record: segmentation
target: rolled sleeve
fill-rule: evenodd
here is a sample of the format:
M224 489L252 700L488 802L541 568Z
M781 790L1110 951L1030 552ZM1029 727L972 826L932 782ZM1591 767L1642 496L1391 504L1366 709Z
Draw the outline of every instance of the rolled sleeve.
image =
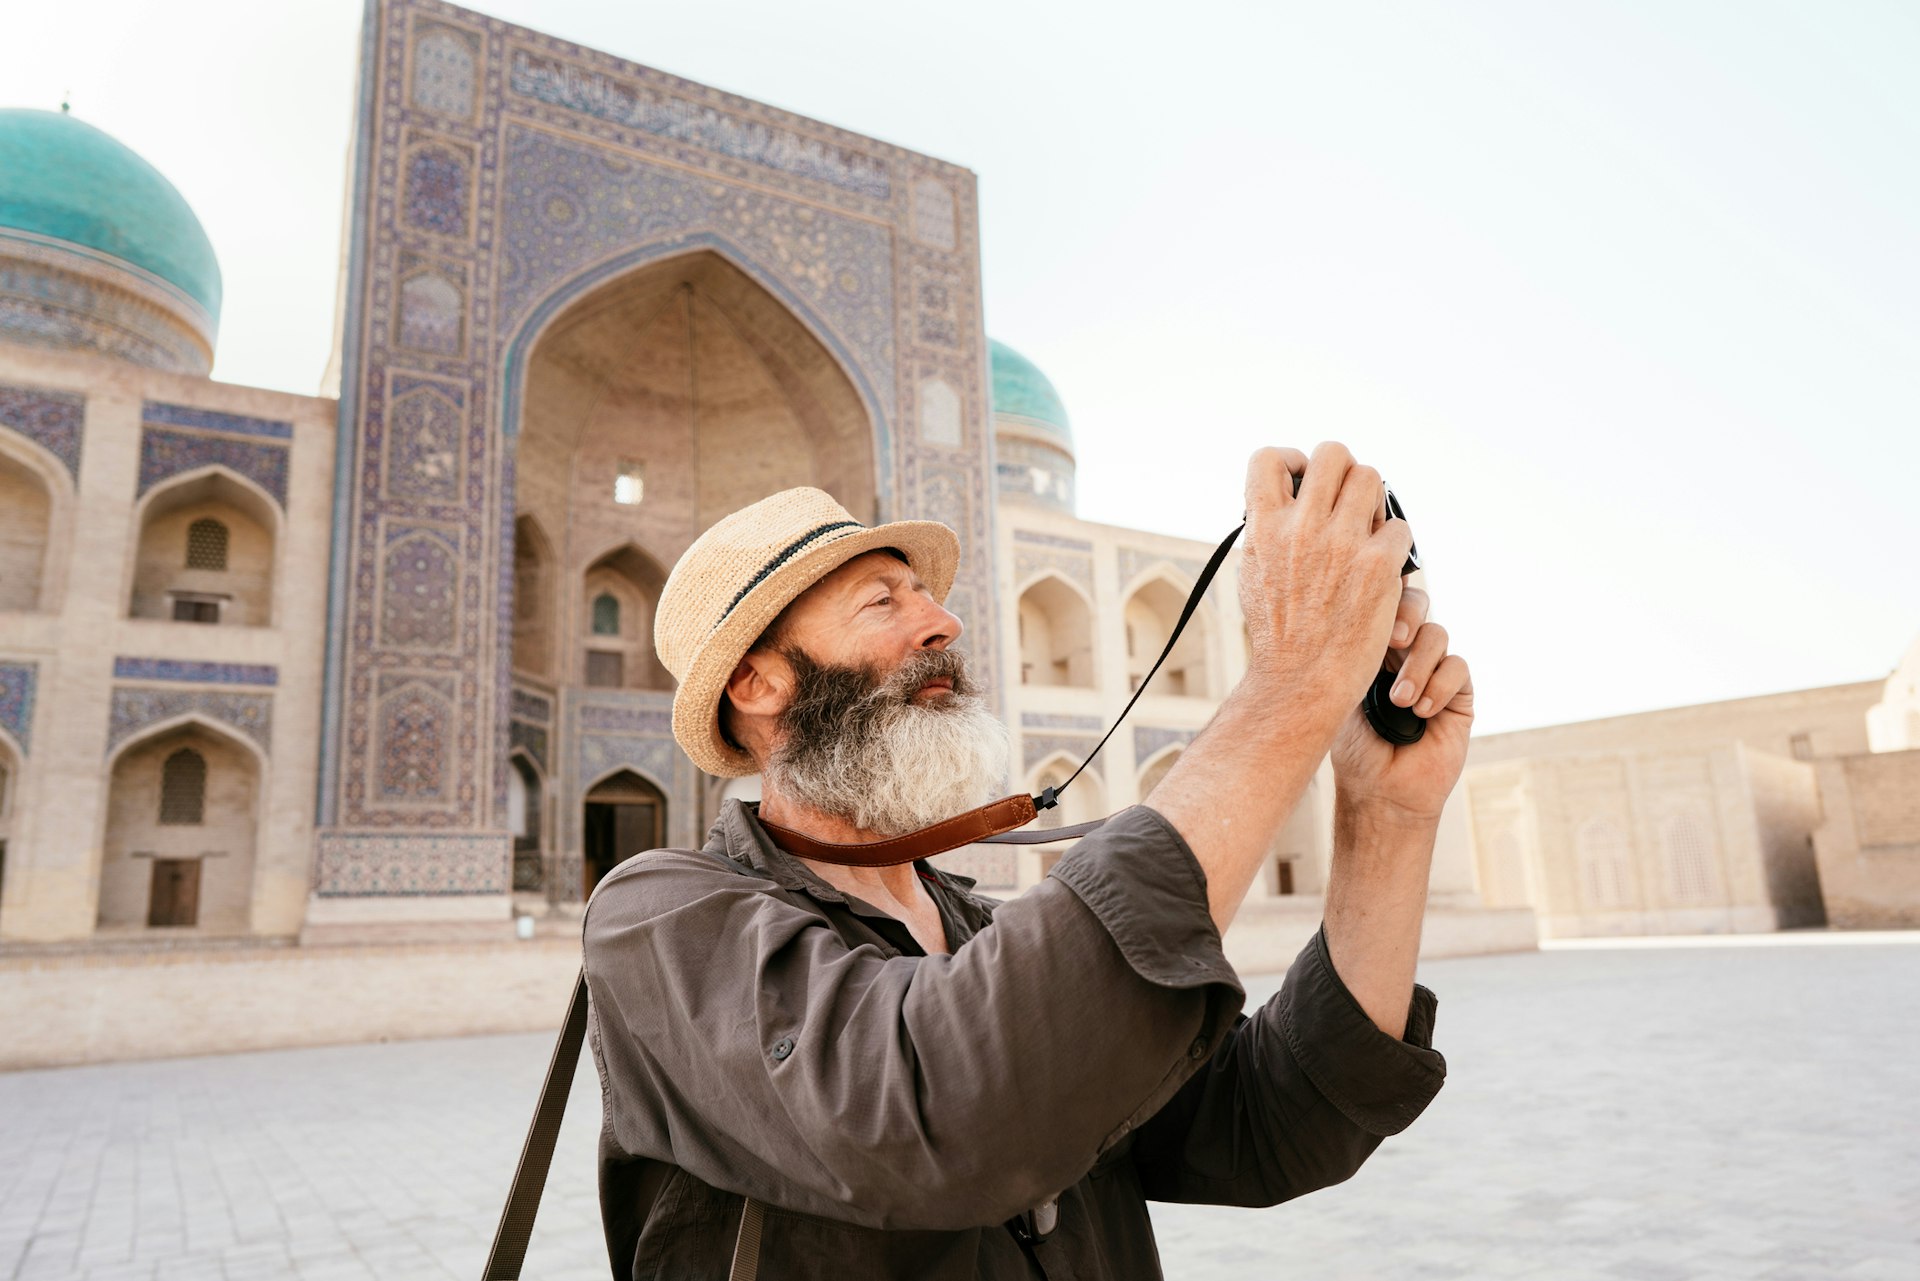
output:
M1315 1087L1352 1123L1372 1135L1399 1134L1421 1114L1445 1082L1446 1065L1443 1056L1431 1047L1438 1001L1431 989L1415 984L1406 1034L1398 1039L1382 1031L1366 1013L1335 971L1322 928L1302 951L1282 984L1280 1027L1289 1049Z
M1135 806L1112 817L1100 831L1101 841L1084 841L1055 867L1052 875L1072 889L1106 928L1129 965L1146 981L1165 987L1184 988L1224 982L1244 995L1238 977L1224 956L1221 937L1209 911L1205 874L1185 840L1163 816L1144 806Z

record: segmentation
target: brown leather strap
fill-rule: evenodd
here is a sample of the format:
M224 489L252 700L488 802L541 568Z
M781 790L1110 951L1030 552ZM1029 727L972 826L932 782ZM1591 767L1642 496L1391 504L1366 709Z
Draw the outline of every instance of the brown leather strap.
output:
M753 805L757 821L780 847L802 858L848 866L886 867L909 863L1022 827L1037 815L1032 796L1019 794L997 800L926 828L905 835L873 842L844 844L821 841L763 819Z

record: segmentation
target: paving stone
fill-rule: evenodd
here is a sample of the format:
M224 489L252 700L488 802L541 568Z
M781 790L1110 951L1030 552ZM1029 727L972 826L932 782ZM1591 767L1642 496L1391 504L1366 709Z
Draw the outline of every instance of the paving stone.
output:
M1154 1205L1164 1269L1176 1281L1261 1277L1711 1281L1920 1278L1920 1165L1911 1154L1920 1112L1909 1065L1920 1057L1920 1027L1885 1011L1920 1008L1920 945L1773 946L1763 938L1735 947L1598 949L1428 962L1420 977L1441 996L1437 1044L1450 1062L1450 1081L1426 1114L1348 1182L1266 1210ZM508 1036L316 1049L0 1075L0 1277L141 1281L203 1280L420 1281L478 1275L551 1046L548 1036ZM582 1063L528 1259L528 1274L556 1281L604 1281L593 1170L600 1098L590 1063ZM1248 981L1250 1006L1278 988L1272 976Z

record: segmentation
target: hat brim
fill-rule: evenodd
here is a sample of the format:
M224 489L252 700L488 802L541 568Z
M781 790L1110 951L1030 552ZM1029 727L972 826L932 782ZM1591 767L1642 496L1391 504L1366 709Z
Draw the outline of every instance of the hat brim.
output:
M748 754L727 744L720 731L719 706L728 681L751 645L793 600L844 563L867 552L892 548L902 553L936 601L945 602L956 576L960 552L958 537L946 525L929 521L901 521L869 528L851 528L770 569L739 600L697 648L673 701L673 736L696 765L711 775L730 778L753 774L759 768Z

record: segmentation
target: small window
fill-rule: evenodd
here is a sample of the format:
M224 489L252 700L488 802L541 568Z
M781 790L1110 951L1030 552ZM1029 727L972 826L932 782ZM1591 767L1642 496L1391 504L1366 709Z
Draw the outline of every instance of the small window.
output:
M173 599L173 620L205 624L219 624L221 603L218 598L202 596L175 595Z
M623 686L623 655L617 652L590 650L587 654L586 684L590 687L601 688L619 688Z
M634 461L622 461L614 485L614 502L623 505L638 505L642 502L644 486L644 469L641 463Z
M203 823L207 769L204 757L194 749L184 748L170 755L163 764L159 823L166 825L199 825Z
M1791 754L1796 760L1811 760L1814 754L1810 734L1805 732L1792 735L1790 741Z
M187 535L186 568L223 571L228 567L229 532L226 525L212 518L202 518L191 523Z
M593 600L591 627L593 635L610 636L619 636L621 628L620 612L620 603L611 593L602 593Z

